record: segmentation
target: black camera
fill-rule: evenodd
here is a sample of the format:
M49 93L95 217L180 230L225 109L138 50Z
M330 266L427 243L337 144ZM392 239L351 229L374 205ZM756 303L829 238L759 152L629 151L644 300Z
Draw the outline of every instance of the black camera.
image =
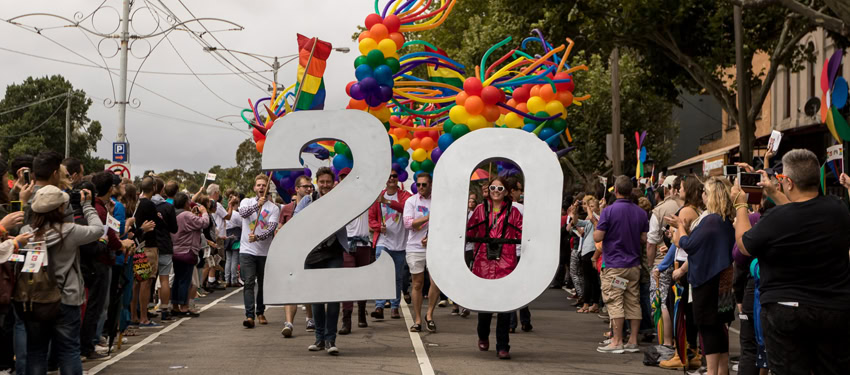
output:
M77 209L81 207L81 190L79 189L73 189L68 192L69 196L69 202L72 208Z
M487 243L487 260L497 260L501 258L503 245L502 244L492 243Z

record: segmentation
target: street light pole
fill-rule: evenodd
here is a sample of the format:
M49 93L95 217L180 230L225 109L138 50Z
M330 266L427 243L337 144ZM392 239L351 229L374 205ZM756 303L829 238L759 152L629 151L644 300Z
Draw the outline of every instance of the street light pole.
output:
M126 119L127 89L127 75L128 59L129 37L129 26L130 0L123 0L123 6L121 22L120 47L120 62L118 102L118 123L117 142L125 142L126 138L125 123Z
M70 157L70 148L71 126L70 117L71 113L71 109L72 89L69 87L66 99L67 103L66 107L65 130L65 158Z

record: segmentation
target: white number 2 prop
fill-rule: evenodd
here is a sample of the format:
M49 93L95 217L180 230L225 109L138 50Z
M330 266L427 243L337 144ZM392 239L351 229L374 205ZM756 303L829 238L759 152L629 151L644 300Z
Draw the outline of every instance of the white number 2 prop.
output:
M560 218L563 176L556 154L533 134L519 130L489 128L472 132L457 140L441 157L435 171L432 199L427 261L431 276L442 291L458 304L472 310L494 312L511 311L526 305L543 293L553 278L559 263ZM518 165L524 174L525 190L521 261L513 272L505 277L493 280L482 279L471 273L464 261L464 247L467 222L467 189L471 173L480 162L494 159L507 159Z
M386 131L380 122L370 114L356 110L337 110L333 111L301 111L285 115L267 135L262 162L263 170L301 169L300 154L304 145L320 140L334 139L344 141L350 148L356 162L348 177L324 197L314 202L284 225L272 242L266 265L264 298L266 304L284 304L345 301L371 299L390 299L395 297L395 279L393 263L389 256L383 256L368 266L352 268L304 270L305 258L314 247L368 209L379 195L391 170L391 152Z

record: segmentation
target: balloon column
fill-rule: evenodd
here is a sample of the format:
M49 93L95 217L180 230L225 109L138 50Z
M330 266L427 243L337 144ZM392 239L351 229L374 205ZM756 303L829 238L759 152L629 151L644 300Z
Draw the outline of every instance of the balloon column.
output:
M823 122L827 124L829 131L837 142L850 141L850 127L846 119L838 112L847 105L848 97L848 84L844 77L837 76L843 56L843 51L839 49L830 58L825 61L821 76L821 88L823 93L821 101L821 118Z

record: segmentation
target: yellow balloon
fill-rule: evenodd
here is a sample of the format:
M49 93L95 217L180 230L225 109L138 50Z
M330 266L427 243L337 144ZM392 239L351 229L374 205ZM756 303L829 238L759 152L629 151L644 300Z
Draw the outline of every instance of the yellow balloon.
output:
M414 151L412 155L412 159L415 161L421 162L425 160L427 156L425 149L421 148L419 148Z
M513 128L522 128L524 125L524 121L522 117L517 114L513 112L511 112L506 115L505 116L505 122L508 127Z
M566 119L567 117L567 111L565 110L564 109L563 113L562 113L560 118L562 119Z
M498 118L495 122L495 124L500 126L505 125L506 125L506 121L505 119L506 115L504 114L500 114L499 119Z
M547 103L545 107L545 111L550 115L559 115L564 112L565 108L561 102L557 100L552 100Z
M398 141L398 143L406 150L410 148L410 141L412 141L408 138L404 138Z
M399 144L399 140L397 138L394 134L392 134L390 135L393 141L393 145Z
M370 113L371 113L383 123L383 122L387 122L391 116L391 113L389 109L385 106L384 105L381 109L377 110L371 110L370 108Z
M372 50L378 48L378 44L377 43L374 39L370 38L365 38L359 42L359 51L360 51L362 55L366 56Z
M468 120L469 120L470 116L464 107L459 105L456 105L450 110L449 115L451 120L456 124L467 124Z
M378 49L386 56L391 56L396 53L396 46L395 42L391 39L387 38L382 40L378 44Z
M546 102L542 98L538 96L530 97L527 103L527 108L531 113L535 113L546 110Z
M467 124L471 132L472 131L484 128L489 126L487 120L483 116L479 114L480 115L471 116L469 119Z

